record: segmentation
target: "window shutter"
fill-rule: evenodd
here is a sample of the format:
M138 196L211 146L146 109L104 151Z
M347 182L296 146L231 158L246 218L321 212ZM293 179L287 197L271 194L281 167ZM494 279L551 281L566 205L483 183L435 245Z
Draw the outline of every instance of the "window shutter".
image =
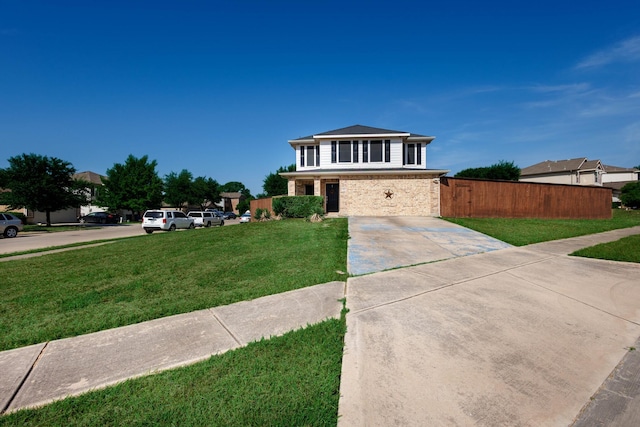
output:
M331 144L331 163L336 163L337 161L337 143L336 141L332 141Z

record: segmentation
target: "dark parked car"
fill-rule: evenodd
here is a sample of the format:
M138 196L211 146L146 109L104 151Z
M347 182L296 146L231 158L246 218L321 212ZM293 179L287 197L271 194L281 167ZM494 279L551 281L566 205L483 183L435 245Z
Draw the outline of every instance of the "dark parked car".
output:
M231 212L226 212L223 214L223 218L226 219L236 219L237 217L237 215L235 213Z
M79 223L88 223L109 224L107 223L115 224L120 221L120 216L106 212L93 212L79 218Z

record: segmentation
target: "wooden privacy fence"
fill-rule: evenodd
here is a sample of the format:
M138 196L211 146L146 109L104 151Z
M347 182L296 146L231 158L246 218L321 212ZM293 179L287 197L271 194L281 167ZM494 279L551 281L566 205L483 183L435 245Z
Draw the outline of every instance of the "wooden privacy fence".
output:
M250 203L250 210L253 216L257 209L266 209L273 213L272 204L272 198L270 197L268 198L264 198L251 200Z
M443 177L440 182L441 216L446 217L492 217L515 218L594 219L611 219L612 190L608 188L585 186L505 181L492 181Z

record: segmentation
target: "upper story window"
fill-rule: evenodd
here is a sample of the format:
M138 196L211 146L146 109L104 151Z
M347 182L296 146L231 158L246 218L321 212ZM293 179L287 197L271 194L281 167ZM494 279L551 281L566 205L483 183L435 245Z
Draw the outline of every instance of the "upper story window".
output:
M331 141L331 163L357 163L361 160L363 163L382 162L391 162L391 140L369 140L359 141Z
M383 158L383 145L382 140L371 140L369 146L370 144L369 151L369 162L382 162Z
M410 144L403 144L403 165L422 165L422 144L418 143L419 144L408 143Z
M300 146L300 163L301 167L305 167L320 166L320 155L319 144L314 146Z
M340 163L342 163L351 162L352 158L351 153L352 155L352 152L351 141L339 141L338 146L339 146L338 157Z

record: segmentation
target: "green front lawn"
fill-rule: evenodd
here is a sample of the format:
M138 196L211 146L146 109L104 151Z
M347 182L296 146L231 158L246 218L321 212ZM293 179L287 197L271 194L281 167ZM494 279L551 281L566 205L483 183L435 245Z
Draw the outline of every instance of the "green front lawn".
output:
M617 261L631 262L640 263L640 235L632 235L613 242L601 244L579 250L570 255Z
M626 228L640 225L640 211L629 211L614 209L612 219L600 220L566 220L532 219L490 218L443 218L449 221L491 236L515 246L522 246L535 243L603 232L615 229Z
M311 223L300 220L276 221L170 233L162 233L118 240L112 244L0 263L0 351L131 324L162 317L251 299L336 280L345 280L348 226L346 219L332 219L319 223Z

